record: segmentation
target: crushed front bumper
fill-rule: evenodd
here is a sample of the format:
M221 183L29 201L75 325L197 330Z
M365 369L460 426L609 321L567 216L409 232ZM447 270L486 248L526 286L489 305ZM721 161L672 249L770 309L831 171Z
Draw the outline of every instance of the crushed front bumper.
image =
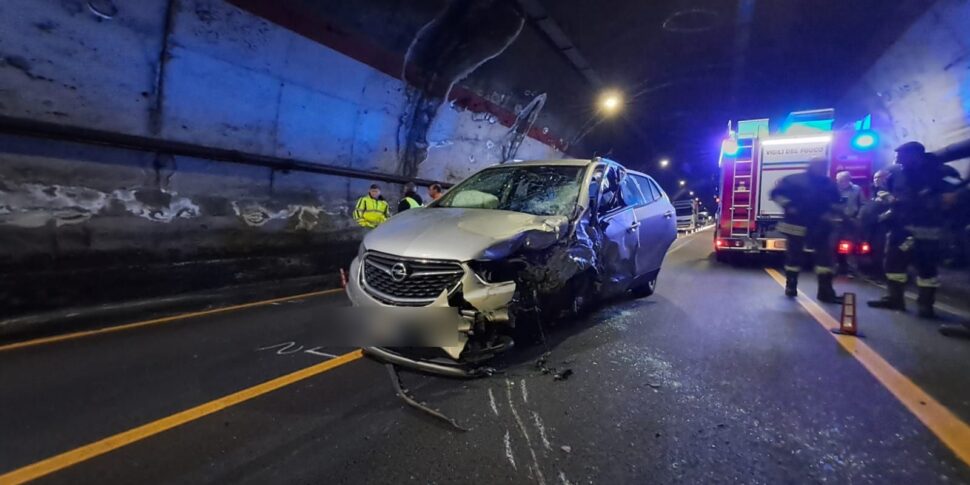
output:
M461 362L462 354L470 340L483 335L491 334L485 326L509 325L509 308L516 286L514 282L488 283L481 280L465 263L461 263L464 274L458 287L453 293L459 292L462 305L459 309L459 318L456 324L459 335L458 346L440 348L457 363ZM352 305L360 307L375 306L390 308L396 307L371 296L364 287L362 261L359 257L352 260L346 291ZM371 347L365 349L370 355L405 366L414 368L423 367L421 370L459 377L475 377L450 367L411 358L383 348ZM449 300L454 303L453 295L443 295L428 306L450 306Z

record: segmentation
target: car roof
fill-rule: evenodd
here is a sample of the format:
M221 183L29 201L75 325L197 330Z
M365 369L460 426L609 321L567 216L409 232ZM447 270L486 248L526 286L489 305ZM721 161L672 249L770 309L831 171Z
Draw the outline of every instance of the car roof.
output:
M604 163L616 165L625 169L628 173L652 179L649 174L635 170L630 169L613 160L598 157L591 159L560 159L538 160L516 160L505 163L507 164L496 165L487 168L493 168L512 165L519 166L587 166L594 163Z
M505 163L507 164L494 165L487 168L494 168L508 166L587 166L593 163L606 163L616 165L624 168L627 173L647 178L654 179L648 174L627 168L618 162L604 158L595 158L591 159L561 159L539 160L516 160Z
M519 166L587 166L595 161L591 159L552 159L550 160L532 160L522 161L518 160L507 162L504 166L514 165Z

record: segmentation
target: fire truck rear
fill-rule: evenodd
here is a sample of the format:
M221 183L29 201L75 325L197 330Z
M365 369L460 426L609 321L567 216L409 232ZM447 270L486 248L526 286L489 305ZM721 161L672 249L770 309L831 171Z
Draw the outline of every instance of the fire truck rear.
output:
M769 133L769 119L744 120L737 123L737 130L731 130L723 143L719 159L720 174L719 199L714 239L716 253L718 261L724 261L732 255L741 253L756 254L785 251L785 237L775 228L783 216L782 208L770 199L770 192L781 178L805 170L810 160L823 158L829 161L829 172L833 179L838 172L849 171L853 182L861 187L867 197L872 180L873 152L879 138L870 129L871 121L869 117L839 130L833 130L834 109L792 112L777 133ZM863 248L862 244L855 245L850 241L839 241L838 250L842 252L855 252Z

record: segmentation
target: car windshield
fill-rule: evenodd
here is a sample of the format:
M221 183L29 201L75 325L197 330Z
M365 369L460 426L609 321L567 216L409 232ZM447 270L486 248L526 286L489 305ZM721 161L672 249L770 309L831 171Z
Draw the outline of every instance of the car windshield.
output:
M576 205L585 167L573 166L509 166L484 170L476 174L452 189L436 203L433 207L470 208L479 208L512 211L544 216L555 215L569 215Z

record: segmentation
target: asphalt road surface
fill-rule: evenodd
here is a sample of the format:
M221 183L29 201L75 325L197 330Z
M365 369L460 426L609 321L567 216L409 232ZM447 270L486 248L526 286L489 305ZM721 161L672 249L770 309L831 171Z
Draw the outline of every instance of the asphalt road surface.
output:
M970 341L941 337L932 324L904 314L858 308L863 340L836 336L827 329L840 317L840 307L813 303L813 277L803 274L805 297L786 299L775 276L759 265L729 266L713 262L710 231L678 239L668 256L654 297L609 303L582 321L564 322L550 332L548 366L573 372L565 381L536 370L535 360L548 349L541 346L516 350L499 361L505 372L489 378L461 381L402 372L403 381L413 394L470 430L462 432L408 406L395 396L386 368L351 349L331 348L314 337L313 327L347 299L335 292L66 339L0 349L0 484L34 479L52 483L577 483L970 483L970 371ZM860 302L882 291L864 282L839 280L836 289L856 292Z

